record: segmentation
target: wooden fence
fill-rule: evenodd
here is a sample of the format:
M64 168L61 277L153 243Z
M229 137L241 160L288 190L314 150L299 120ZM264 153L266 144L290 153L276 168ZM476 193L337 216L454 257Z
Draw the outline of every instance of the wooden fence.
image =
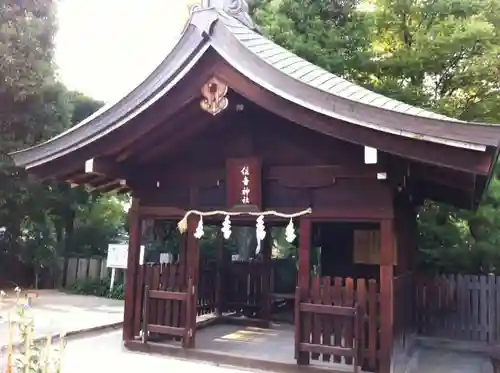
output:
M490 343L500 341L500 277L492 275L444 275L436 278L417 278L415 299L416 307L416 323L419 334L424 335L473 341L478 341Z
M111 274L106 265L106 259L102 258L74 258L61 259L61 276L59 279L59 286L67 288L72 286L76 281L105 279Z

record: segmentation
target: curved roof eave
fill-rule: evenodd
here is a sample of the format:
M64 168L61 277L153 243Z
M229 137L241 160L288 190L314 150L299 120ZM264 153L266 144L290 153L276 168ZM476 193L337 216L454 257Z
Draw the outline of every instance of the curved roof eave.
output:
M80 148L108 134L128 122L163 96L184 77L210 46L230 65L256 84L288 101L326 116L378 131L451 146L479 151L484 151L488 146L497 148L500 141L500 126L472 124L462 122L407 105L374 93L378 97L382 97L392 108L374 105L338 92L332 92L317 84L319 74L330 80L341 79L347 88L361 92L372 92L337 77L283 49L261 35L256 33L225 13L212 8L194 10L187 25L173 49L160 65L138 86L113 106L104 108L71 129L40 145L10 154L16 164L28 168L32 168L62 156ZM291 74L273 63L283 58L293 58L302 70ZM271 54L257 53L254 47L257 40L273 50ZM310 82L303 78L309 74L313 76ZM271 58L281 54L277 60Z
M336 94L307 83L300 78L300 71L293 76L274 65L277 54L284 53L302 62L303 76L312 73L311 66L327 74L327 78L332 77L346 81L298 57L251 30L230 17L219 12L222 22L216 25L211 36L211 43L214 48L230 65L255 83L283 98L303 107L327 116L379 131L406 137L467 149L482 151L488 146L497 148L500 142L500 126L464 122L410 106L385 97L386 100L420 111L419 115L409 112L404 112L374 105ZM272 44L273 52L266 48L264 57L251 50L256 40L263 40L268 44ZM348 82L349 86L355 86L364 91L372 92ZM244 40L251 41L250 47ZM379 97L383 96L373 93Z
M110 133L142 112L164 95L180 80L201 57L209 46L205 39L195 26L188 24L171 51L156 69L142 82L125 96L112 105L107 105L73 127L43 143L29 148L14 152L10 154L17 166L31 168L62 156L80 148Z

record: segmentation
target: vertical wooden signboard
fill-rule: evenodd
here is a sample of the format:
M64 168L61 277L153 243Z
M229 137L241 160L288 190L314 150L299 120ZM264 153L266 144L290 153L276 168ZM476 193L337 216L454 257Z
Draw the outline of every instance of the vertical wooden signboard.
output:
M354 230L353 262L359 264L380 265L380 230ZM395 236L394 239L394 250L393 257L394 265L397 265L397 244Z
M237 207L262 210L262 168L260 159L253 157L247 158L232 158L227 160L226 167L227 180L226 183L227 206L230 208Z

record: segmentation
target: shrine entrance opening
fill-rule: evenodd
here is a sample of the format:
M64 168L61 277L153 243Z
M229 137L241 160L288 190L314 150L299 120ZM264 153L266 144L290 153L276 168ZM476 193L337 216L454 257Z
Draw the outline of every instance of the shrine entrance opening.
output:
M311 222L307 217L296 219L301 221L297 237L287 237L287 224L279 221L270 221L265 224L266 236L259 242L255 221L236 219L230 228L231 234L227 235L227 227L223 220L206 219L200 229L200 218L195 216L188 219L186 234L180 234L175 219L143 219L141 243L144 247L144 264L140 266L135 306L134 325L135 340L148 348L176 349L180 346L198 351L219 351L224 348L245 359L260 359L273 348L273 362L336 366L335 364L349 365L355 370L375 371L378 365L379 331L378 285L376 276L370 278L366 268L372 268L373 264L359 263L347 269L346 262L362 261L365 255L358 246L370 246L369 240L378 240L379 228L377 223L353 223ZM331 259L332 254L339 260L338 267Z

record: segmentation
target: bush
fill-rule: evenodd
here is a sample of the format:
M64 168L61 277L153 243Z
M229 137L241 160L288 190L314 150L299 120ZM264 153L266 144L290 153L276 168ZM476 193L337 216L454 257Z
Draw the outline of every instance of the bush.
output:
M92 279L78 280L68 289L70 292L75 294L90 295L109 298L114 299L124 299L124 284L116 281L111 292L109 291L110 283L110 278L105 279Z

